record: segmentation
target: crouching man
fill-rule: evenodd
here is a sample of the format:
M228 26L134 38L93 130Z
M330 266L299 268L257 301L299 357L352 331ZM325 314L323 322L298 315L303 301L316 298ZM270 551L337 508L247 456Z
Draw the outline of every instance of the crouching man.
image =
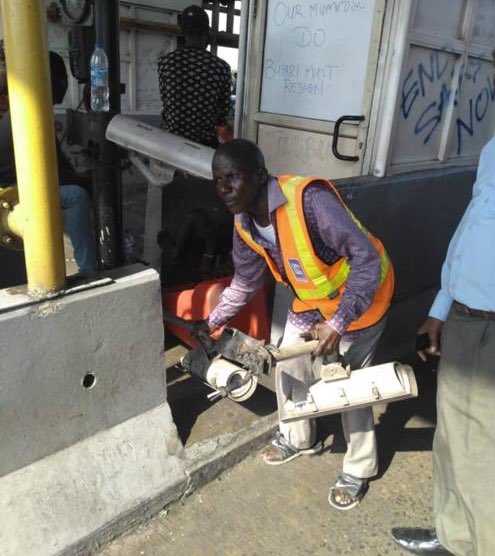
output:
M235 218L233 249L235 274L229 287L223 292L220 302L206 322L198 323L199 332L211 333L223 325L242 308L262 285L267 267L276 279L293 290L295 299L287 318L282 346L312 339L319 340L314 356L334 357L337 350L353 369L369 366L384 326L394 287L393 269L382 244L366 230L348 208L334 186L326 180L289 175L273 177L266 170L263 155L256 145L246 140L236 139L217 148L213 161L213 175L217 193ZM336 509L347 510L357 505L365 494L369 479L377 474L377 452L372 409L368 407L342 413L342 424L348 447L344 459L342 472L330 490L329 503ZM286 423L280 422L279 431L263 453L264 462L270 465L284 464L304 454L315 454L322 450L322 442L317 440L314 420L302 420ZM289 400L299 384L313 381L311 355L303 355L279 363L275 370L277 398L279 408Z

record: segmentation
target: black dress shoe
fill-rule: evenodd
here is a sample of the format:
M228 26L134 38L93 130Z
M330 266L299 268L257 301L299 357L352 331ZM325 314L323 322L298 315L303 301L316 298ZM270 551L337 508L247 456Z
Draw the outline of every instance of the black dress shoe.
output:
M438 538L434 529L408 528L394 528L391 532L394 539L401 547L410 552L418 555L441 556L453 556L448 550L443 547Z

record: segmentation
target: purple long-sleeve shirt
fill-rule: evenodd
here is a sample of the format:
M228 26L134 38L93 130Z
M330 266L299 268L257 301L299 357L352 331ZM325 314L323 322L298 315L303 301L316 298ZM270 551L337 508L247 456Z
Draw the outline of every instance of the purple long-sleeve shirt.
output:
M347 283L338 308L334 315L325 322L342 336L353 321L360 317L371 304L380 281L380 261L377 253L366 236L356 225L337 198L321 181L316 180L306 187L303 197L303 208L309 233L317 256L328 265L345 256L350 267ZM229 287L222 293L219 304L210 315L208 321L210 327L217 328L228 322L252 297L264 283L267 266L264 258L250 248L234 229L233 248L233 259L235 267L235 274ZM240 219L242 227L249 230L254 240L267 249L276 264L283 279L287 279L279 247L268 243L261 237L253 224L252 217L246 212L235 217ZM275 214L276 209L287 201L276 179L270 178L268 185L268 205L271 222L277 234ZM307 311L303 313L296 313L290 310L287 317L292 323L303 331L308 329L315 323L323 319L319 311Z

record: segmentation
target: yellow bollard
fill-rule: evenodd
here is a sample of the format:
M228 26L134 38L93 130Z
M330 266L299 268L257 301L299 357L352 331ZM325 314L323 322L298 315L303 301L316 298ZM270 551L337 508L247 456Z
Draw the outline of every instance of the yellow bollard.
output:
M11 113L18 186L22 220L22 231L29 291L36 294L45 295L62 288L65 280L65 273L61 214L55 141L55 137L44 11L44 2L37 0L0 0L4 34L10 109Z

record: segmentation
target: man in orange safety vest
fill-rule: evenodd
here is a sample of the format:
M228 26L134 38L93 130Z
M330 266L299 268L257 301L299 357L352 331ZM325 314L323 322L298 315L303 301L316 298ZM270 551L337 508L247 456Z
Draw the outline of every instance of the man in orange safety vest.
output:
M323 356L329 360L340 354L353 369L369 366L384 327L394 287L393 267L381 242L367 231L346 205L336 188L328 180L290 175L271 177L266 170L263 155L256 145L246 140L237 139L219 146L213 160L213 176L217 193L235 218L233 249L235 274L229 287L223 292L219 304L204 322L197 324L199 331L211 333L225 324L242 308L263 284L268 267L276 280L293 290L294 300L287 318L282 345L289 345L311 339L319 340L313 356ZM368 407L342 413L342 424L348 447L343 464L343 470L330 490L328 501L333 507L344 511L359 504L367 489L369 479L377 474L377 452L372 410ZM278 433L263 453L264 462L278 466L304 454L314 454L322 451L322 442L317 440L314 420L302 419L288 423L280 422ZM278 408L293 398L298 388L314 379L310 354L277 363L275 374Z

